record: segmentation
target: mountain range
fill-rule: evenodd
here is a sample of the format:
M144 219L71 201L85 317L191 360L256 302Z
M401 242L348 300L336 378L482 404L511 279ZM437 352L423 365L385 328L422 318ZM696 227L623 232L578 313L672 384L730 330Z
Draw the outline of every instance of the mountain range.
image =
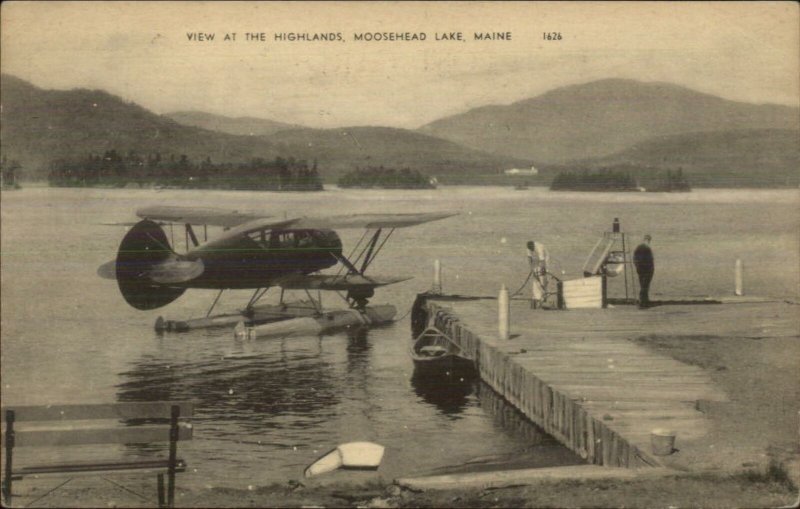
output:
M561 87L536 97L505 105L484 106L434 121L420 128L421 132L489 152L536 160L541 163L563 163L568 161L608 156L626 149L649 138L696 132L725 131L735 129L800 129L799 108L779 105L760 105L731 101L676 85L657 82L647 83L631 80L607 79L584 84Z
M159 115L100 90L45 90L12 76L0 77L0 140L3 156L22 161L26 178L44 176L51 161L60 158L81 158L108 150L184 155L194 160L210 158L215 162L242 162L254 157L270 159L278 156L317 161L320 173L329 183L356 167L412 168L450 183L503 182L502 169L534 165L545 170L532 183L545 184L559 168L592 168L633 164L651 171L682 168L693 184L712 186L797 186L800 160L800 110L795 107L768 104L760 105L731 101L671 84L612 79L562 87L532 98L506 105L484 106L432 122L416 130L376 126L364 126L318 129L253 117L235 118L194 111Z
M198 111L177 111L163 115L183 125L198 127L203 129L237 135L254 136L268 136L282 130L301 128L302 126L267 119L252 117L235 117L235 118Z
M268 159L282 157L317 161L320 173L326 180L333 181L345 172L360 166L411 167L432 174L457 176L462 172L498 172L504 168L531 162L512 157L488 154L441 139L409 130L380 127L360 127L329 130L298 128L274 132L279 126L293 127L288 124L196 114L172 114L179 119L196 125L184 125L165 115L158 115L140 106L99 90L44 90L10 75L0 77L0 140L4 156L22 161L26 178L46 176L50 163L57 159L79 158L113 149L125 154L132 150L138 154L185 155L197 161L209 158L214 162L242 162L257 157ZM228 132L200 128L197 124L220 127ZM271 135L262 134L272 128Z

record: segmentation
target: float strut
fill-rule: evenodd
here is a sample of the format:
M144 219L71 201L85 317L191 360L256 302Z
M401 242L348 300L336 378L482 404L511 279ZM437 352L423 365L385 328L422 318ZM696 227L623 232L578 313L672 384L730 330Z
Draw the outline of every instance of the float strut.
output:
M260 300L268 290L268 287L263 289L260 288L256 289L253 295L246 306L246 310L251 310L258 300Z
M218 301L221 296L222 292L223 294L224 289L222 290L220 290L215 299L213 303L209 309L207 313L206 317L209 317L211 313Z

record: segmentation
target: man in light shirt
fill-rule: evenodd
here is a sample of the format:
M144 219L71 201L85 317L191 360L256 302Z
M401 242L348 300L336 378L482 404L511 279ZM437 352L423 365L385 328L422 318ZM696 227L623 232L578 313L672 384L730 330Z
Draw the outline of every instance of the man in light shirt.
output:
M548 282L547 266L549 262L549 254L545 246L540 242L535 242L531 240L527 242L527 254L533 279L533 286L532 307L535 309L541 307L546 298Z

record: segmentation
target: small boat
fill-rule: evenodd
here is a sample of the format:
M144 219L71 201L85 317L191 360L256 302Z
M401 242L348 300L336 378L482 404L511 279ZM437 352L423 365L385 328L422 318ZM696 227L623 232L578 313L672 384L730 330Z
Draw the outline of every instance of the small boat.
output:
M437 375L455 376L474 372L474 364L472 360L465 356L460 347L447 335L435 327L428 327L415 339L410 352L415 368L415 376Z

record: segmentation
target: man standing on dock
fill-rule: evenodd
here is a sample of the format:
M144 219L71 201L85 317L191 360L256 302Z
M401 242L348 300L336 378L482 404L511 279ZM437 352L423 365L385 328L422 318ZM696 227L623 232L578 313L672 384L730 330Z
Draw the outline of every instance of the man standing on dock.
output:
M541 242L527 241L527 254L533 279L532 292L532 307L535 309L541 306L546 297L548 283L547 274L547 266L549 262L549 254L545 246Z
M649 288L654 272L654 258L652 250L649 245L651 238L649 234L644 236L644 241L635 250L633 256L633 261L638 275L640 286L639 308L646 308L650 306L649 295Z

